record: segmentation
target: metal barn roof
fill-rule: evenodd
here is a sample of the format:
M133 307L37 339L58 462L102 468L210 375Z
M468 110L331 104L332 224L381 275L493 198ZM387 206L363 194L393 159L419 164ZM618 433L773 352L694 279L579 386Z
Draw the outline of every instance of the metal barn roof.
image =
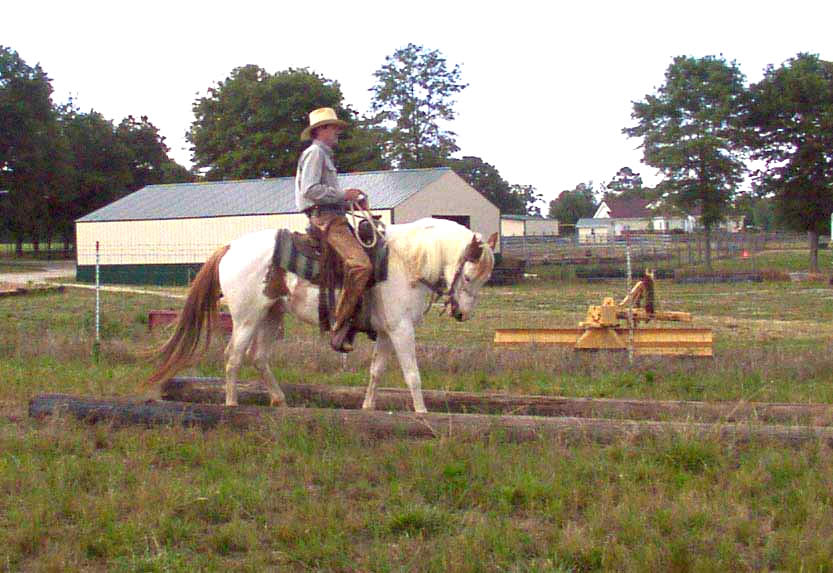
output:
M211 181L191 183L164 184L147 186L77 220L83 222L171 219L297 213L294 194L294 177L236 181ZM342 189L357 188L364 190L369 196L372 209L391 209L452 170L448 168L381 171L345 174L337 176Z

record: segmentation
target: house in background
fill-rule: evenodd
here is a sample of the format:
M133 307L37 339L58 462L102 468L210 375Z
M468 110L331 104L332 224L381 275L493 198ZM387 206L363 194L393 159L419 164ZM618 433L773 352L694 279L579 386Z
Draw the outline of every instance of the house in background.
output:
M559 235L559 222L555 219L550 219L536 216L507 214L501 214L500 231L501 236L522 236Z
M646 199L632 198L610 198L602 201L594 214L593 218L580 219L576 225L579 242L585 243L602 242L621 236L626 232L656 232L660 233L679 232L689 233L701 228L698 213L684 214L675 209L665 208ZM728 216L717 228L729 232L738 232L744 229L743 216Z
M578 242L587 244L598 243L606 243L614 238L614 224L612 220L608 218L580 218L576 224L576 232L578 236Z

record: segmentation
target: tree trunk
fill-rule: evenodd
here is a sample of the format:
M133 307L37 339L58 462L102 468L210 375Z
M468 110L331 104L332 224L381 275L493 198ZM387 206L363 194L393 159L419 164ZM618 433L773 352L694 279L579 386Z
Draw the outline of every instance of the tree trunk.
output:
M498 439L514 442L548 439L610 443L622 440L631 441L673 435L679 435L737 443L764 440L796 446L819 441L833 449L833 428L790 426L767 426L748 424L715 424L597 419L582 419L566 417L496 416L473 414L420 414L397 412L307 408L267 408L251 406L228 407L212 404L188 404L177 402L143 402L97 399L56 394L34 396L29 403L29 415L35 419L53 415L68 415L89 423L103 422L115 426L133 425L154 426L182 425L211 428L223 425L239 429L260 428L273 432L276 424L302 425L313 430L324 427L357 434L371 439L394 438L413 438Z
M676 419L703 422L731 422L749 420L771 423L808 424L833 427L833 404L788 404L782 403L666 401L626 399L601 399L478 393L423 390L426 407L433 412L477 413L517 415L591 417L665 420ZM280 383L290 406L333 407L351 409L361 408L365 389L360 387ZM161 393L163 400L186 402L223 404L225 399L224 382L218 378L181 378L168 379L162 386ZM376 410L412 411L412 401L407 389L378 388ZM238 387L238 400L241 405L269 405L269 394L259 382L239 382Z
M819 239L819 233L815 230L808 230L808 238L810 254L810 259L809 272L814 273L819 273L818 259Z

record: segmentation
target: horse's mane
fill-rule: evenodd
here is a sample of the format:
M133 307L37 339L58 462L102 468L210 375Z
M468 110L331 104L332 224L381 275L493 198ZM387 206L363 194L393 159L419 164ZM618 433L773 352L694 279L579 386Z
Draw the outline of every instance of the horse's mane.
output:
M409 275L411 280L423 279L431 283L435 282L442 276L448 283L452 279L463 250L475 234L464 226L449 220L425 218L409 223L389 226L387 238L393 261L398 261ZM490 249L484 248L480 259L489 258L488 270L491 271L494 259Z

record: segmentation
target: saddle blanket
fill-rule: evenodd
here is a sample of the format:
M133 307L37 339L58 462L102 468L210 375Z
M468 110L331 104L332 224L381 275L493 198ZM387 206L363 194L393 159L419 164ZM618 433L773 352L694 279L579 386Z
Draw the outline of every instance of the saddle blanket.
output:
M279 229L276 235L275 246L272 259L275 266L282 268L316 284L320 273L320 264L317 258L309 256L298 248L293 239L293 233L287 229ZM364 248L373 266L373 273L367 285L369 287L376 283L387 279L388 269L388 247L384 239L379 238L373 248Z

